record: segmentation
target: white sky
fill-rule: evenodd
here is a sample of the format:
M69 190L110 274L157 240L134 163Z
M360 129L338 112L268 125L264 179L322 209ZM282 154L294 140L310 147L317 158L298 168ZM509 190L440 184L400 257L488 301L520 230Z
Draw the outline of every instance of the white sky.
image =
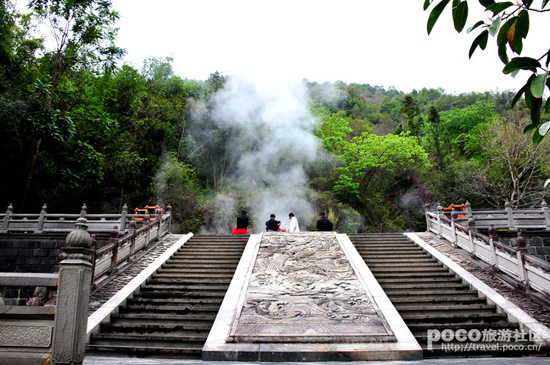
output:
M357 82L396 88L409 93L413 89L442 87L449 93L459 92L516 89L522 86L527 76L521 74L515 79L501 72L503 66L496 53L496 40L490 37L487 49L483 52L478 49L471 60L467 59L469 48L478 32L457 34L452 25L449 5L429 37L425 26L429 13L422 10L423 0L396 0L390 1L368 0L311 1L307 0L248 1L236 0L113 0L113 8L120 12L118 45L128 50L125 61L139 69L145 58L173 56L175 73L183 78L205 79L216 70L226 74L243 73L249 76L300 79L304 78L321 83L327 81ZM541 56L550 46L543 35L550 34L550 22L540 25L532 17L530 34L525 43L522 56ZM469 1L471 15L465 29L481 18L479 1ZM530 54L528 46L538 45L540 49Z

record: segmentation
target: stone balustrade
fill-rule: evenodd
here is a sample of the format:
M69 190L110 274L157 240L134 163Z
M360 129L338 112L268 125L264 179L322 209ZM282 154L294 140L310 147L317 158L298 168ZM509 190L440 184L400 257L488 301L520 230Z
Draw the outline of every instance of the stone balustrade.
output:
M27 302L27 306L13 306L0 303L0 364L82 364L85 354L86 328L92 273L93 250L91 249L92 239L87 230L86 220L80 217L75 224L76 229L69 233L65 240L66 245L63 249L63 256L58 274L36 274L0 273L0 287L3 291L7 287L37 287L33 298ZM55 301L51 304L47 303L52 291Z
M511 247L500 243L497 234L497 226L493 223L489 226L488 235L478 232L477 222L474 214L469 216L467 225L463 225L458 217L463 212L452 212L450 219L444 215L441 208L437 213L426 210L426 216L427 230L434 233L450 242L453 247L465 249L471 257L479 259L489 264L495 272L503 274L521 289L528 290L534 290L550 301L550 263L527 253L525 242L521 232L517 232L516 247ZM548 208L544 204L543 211ZM540 228L540 226L534 227L532 225L528 227ZM515 224L516 229L521 227ZM513 221L518 222L514 217Z

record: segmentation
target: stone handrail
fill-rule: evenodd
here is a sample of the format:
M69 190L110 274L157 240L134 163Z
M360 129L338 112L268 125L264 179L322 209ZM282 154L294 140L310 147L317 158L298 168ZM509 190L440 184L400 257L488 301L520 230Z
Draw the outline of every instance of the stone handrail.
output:
M543 199L540 209L530 208L532 209L512 209L509 202L505 202L505 209L499 210L472 210L469 202L465 202L465 211L458 212L457 221L466 224L470 218L474 218L477 229L487 229L492 225L498 229L504 229L512 231L516 231L519 229L527 229L550 230L550 210L546 202ZM446 212L441 214L450 217L451 212Z
M116 276L120 268L131 262L135 261L137 256L140 251L146 251L151 244L157 241L170 230L170 226L171 218L170 214L163 214L156 217L154 221L145 222L142 227L136 229L136 221L131 221L129 225L129 229L127 234L119 238L119 230L114 227L108 245L94 251L92 274L93 274L92 285L92 290L98 289Z
M489 236L477 232L474 219L469 219L467 227L459 223L455 211L453 219L449 219L438 213L426 211L427 230L436 234L441 238L448 240L455 248L459 247L469 252L470 256L481 260L489 264L496 271L505 275L519 287L525 290L535 290L550 300L550 263L528 254L523 237L518 232L517 248L509 247L498 242L495 225L490 225Z
M34 297L27 302L27 306L0 305L0 364L82 364L85 353L86 327L90 294L92 261L93 253L91 249L92 239L87 231L86 219L81 218L75 224L76 228L67 235L58 274L38 274L0 273L0 287L36 287ZM48 302L53 291L56 303Z
M70 232L73 228L78 218L85 218L89 227L89 232L95 233L106 232L111 232L114 226L117 226L120 232L126 232L131 221L139 217L143 218L143 215L129 214L127 205L125 204L120 214L88 214L86 204L83 205L79 214L55 214L47 213L47 207L45 203L39 214L27 214L13 213L13 205L9 206L5 213L0 213L0 233L19 233L28 232L37 233L60 232ZM170 215L172 207L168 206L166 214Z

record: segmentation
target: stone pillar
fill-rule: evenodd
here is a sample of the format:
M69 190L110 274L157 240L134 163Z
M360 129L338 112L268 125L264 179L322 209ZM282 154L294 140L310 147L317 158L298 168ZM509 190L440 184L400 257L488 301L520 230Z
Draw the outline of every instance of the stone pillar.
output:
M488 229L489 237L489 242L491 253L491 265L493 270L498 271L498 265L497 256L495 248L494 242L498 241L497 231L493 224L491 224L489 230Z
M112 231L109 240L109 245L113 245L113 251L110 272L110 274L116 273L117 271L118 254L119 248L119 244L118 240L119 236L119 231L117 226L115 226Z
M457 248L457 243L456 224L458 216L457 212L454 209L451 214L451 227L452 241L451 243L453 248Z
M166 212L169 216L168 221L169 219L168 226L168 233L172 232L171 231L171 223L172 219L171 218L172 212L172 208L170 204L168 204L166 211Z
M61 262L58 283L58 293L55 318L52 357L52 364L82 364L85 356L86 333L92 271L92 256L93 252L90 248L92 244L92 239L87 231L87 221L83 218L79 218L75 225L76 229L67 235L65 240L66 246L63 250L64 258Z
M473 218L469 218L468 221L470 249L470 256L473 258L477 257L476 256L476 252L475 243L474 239L475 239L474 235L477 231L475 225L475 221Z
M518 232L516 242L517 251L516 251L518 262L518 276L524 289L528 290L529 286L529 282L525 265L525 260L524 255L527 254L528 249L524 237L522 237L521 232Z
M131 261L135 261L136 260L135 253L136 233L137 224L134 218L129 224L129 228L130 240L130 256L129 260Z
M81 209L80 216L81 218L85 218L87 214L87 205L84 203Z
M441 218L443 215L443 208L442 206L438 204L437 211L438 232L438 238L441 238L442 236L442 227Z
M427 202L424 206L425 217L427 228L427 230L425 231L429 232L430 222L428 214L429 212L430 206Z
M506 201L505 204L505 209L507 214L508 220L508 229L511 230L515 230L515 224L513 214L513 210L512 210L510 202Z
M10 218L13 213L13 206L10 202L10 204L7 209L5 215L3 225L1 232L5 234L8 230L9 226Z
M42 207L38 221L37 229L36 229L35 233L42 233L45 219L47 212L47 206L45 202L43 206L44 207Z
M547 231L550 230L550 212L547 204L543 198L541 206L543 207L541 208L544 214L545 220L545 228Z
M468 219L473 218L472 214L471 203L470 205L469 201L466 201L465 205L466 215Z
M120 220L119 231L124 232L126 229L126 221L128 212L128 208L127 204L124 204L121 215Z

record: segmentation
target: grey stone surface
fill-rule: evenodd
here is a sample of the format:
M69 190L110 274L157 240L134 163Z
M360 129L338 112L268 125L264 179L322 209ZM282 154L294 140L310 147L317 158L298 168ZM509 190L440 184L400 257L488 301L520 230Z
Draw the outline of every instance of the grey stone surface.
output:
M309 343L316 342L342 343L357 342L378 342L395 341L393 334L370 300L365 289L361 286L334 234L268 234L263 236L250 281L244 304L230 334L230 340L237 342L280 342L284 343L301 342Z

